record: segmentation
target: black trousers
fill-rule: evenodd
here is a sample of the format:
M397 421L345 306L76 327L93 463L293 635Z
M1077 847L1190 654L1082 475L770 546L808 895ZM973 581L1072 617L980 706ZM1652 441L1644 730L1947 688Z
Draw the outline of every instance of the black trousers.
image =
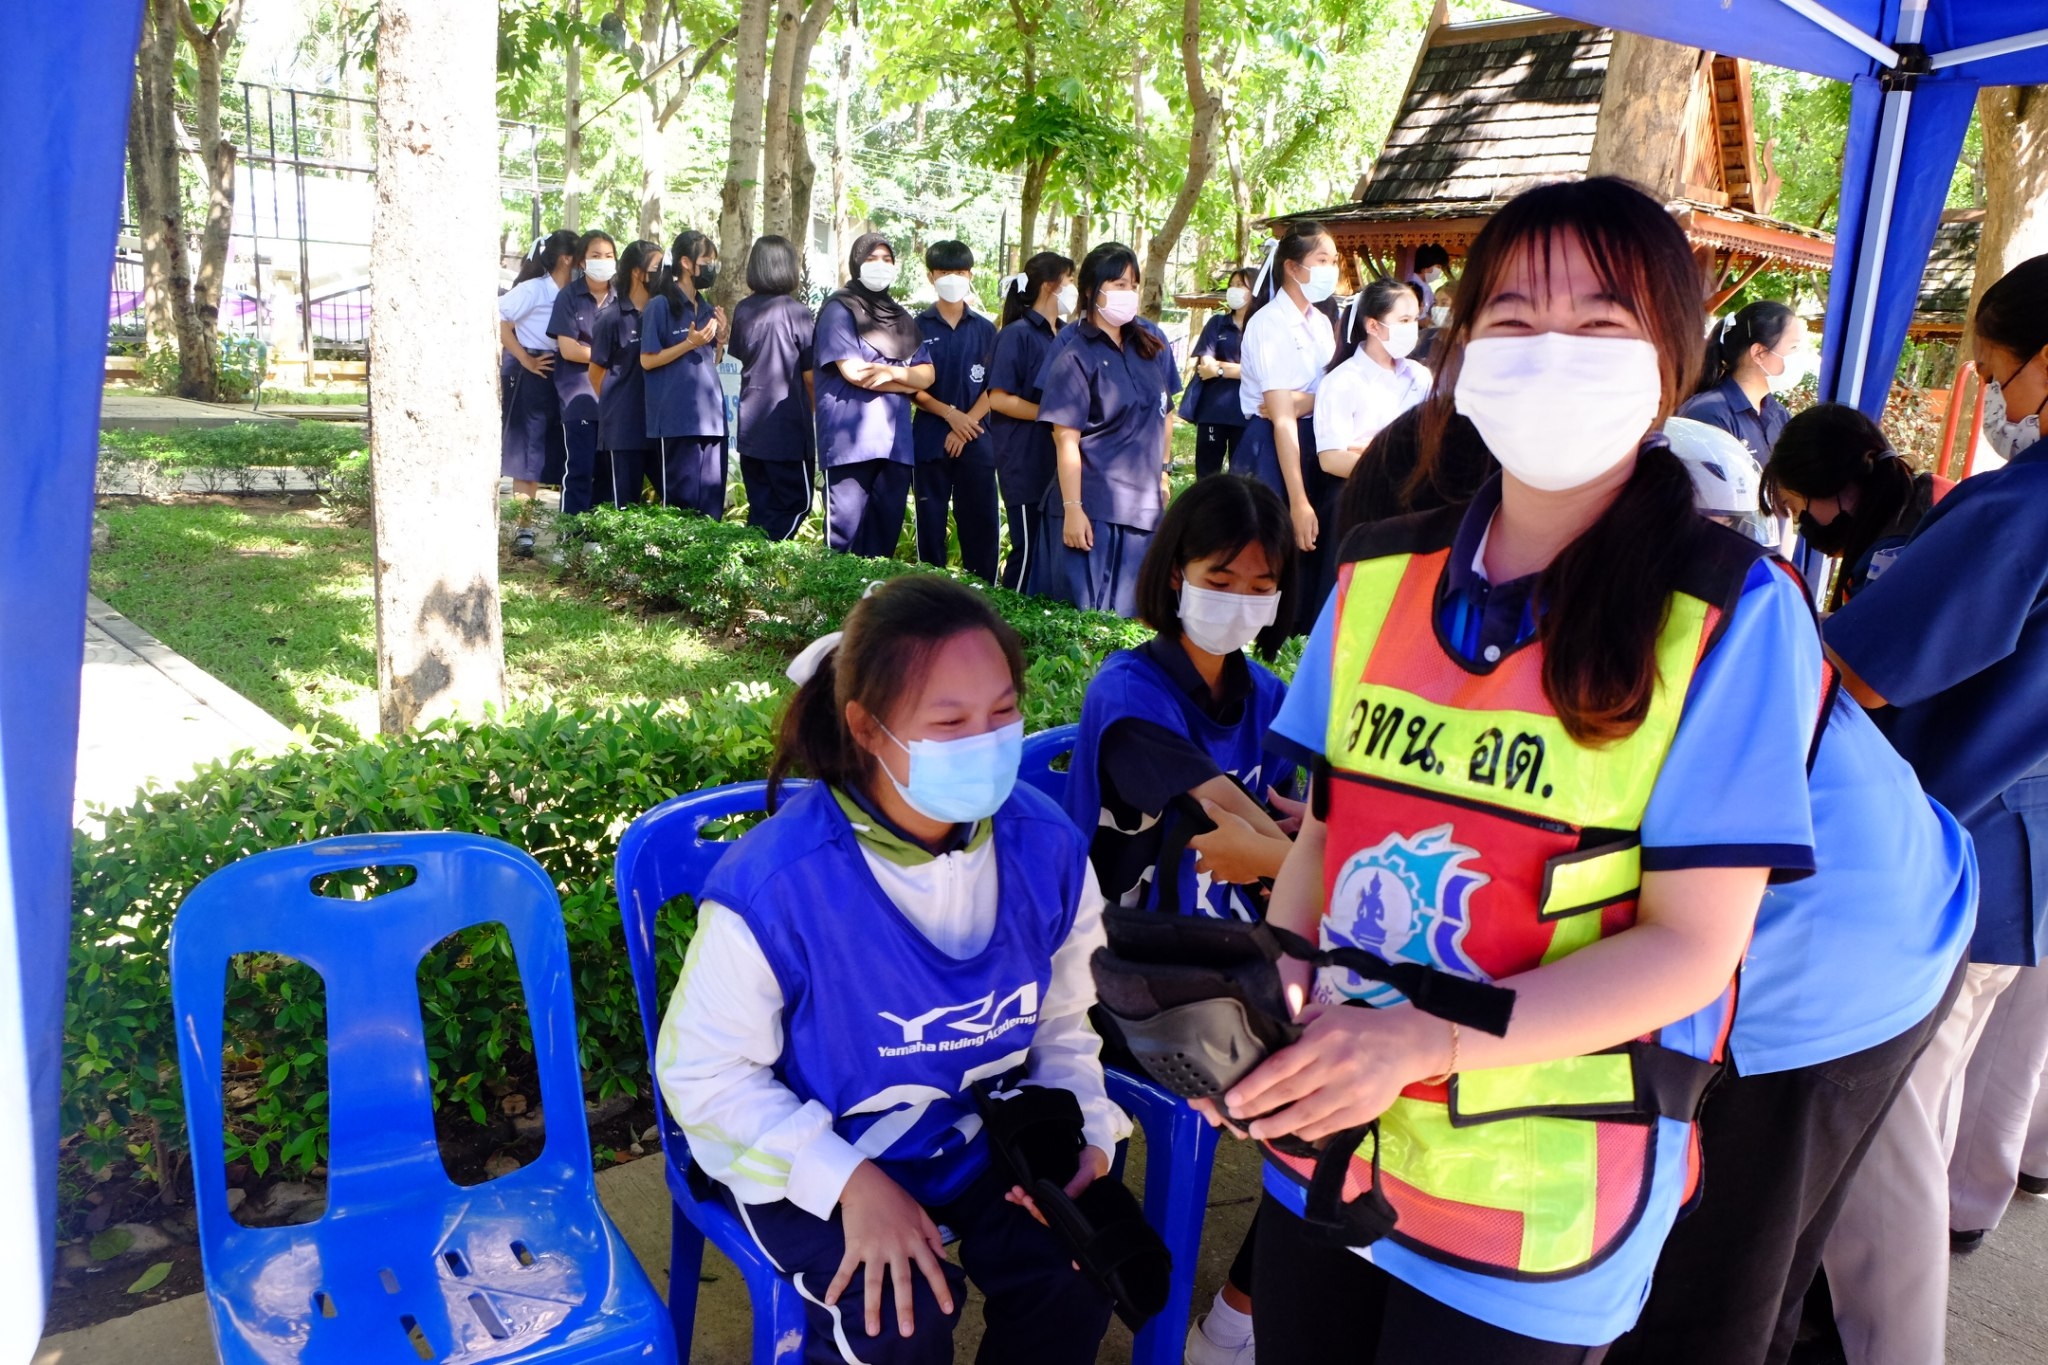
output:
M828 1309L822 1301L843 1257L845 1245L841 1218L822 1220L785 1201L738 1207L721 1185L717 1197L737 1213L774 1265L790 1279L806 1304L807 1332L803 1359L815 1365L862 1362L866 1365L949 1365L953 1360L953 1331L966 1302L965 1280L970 1279L983 1291L985 1331L977 1358L979 1365L1085 1365L1096 1360L1113 1306L1072 1264L1072 1252L1025 1211L1003 1199L1009 1183L990 1170L953 1201L927 1209L935 1221L958 1235L959 1266L945 1261L944 1272L952 1293L955 1313L943 1315L922 1271L912 1270L914 1332L908 1339L899 1334L890 1279L884 1278L881 1334L868 1337L865 1325L865 1274L858 1271L838 1302Z
M912 465L885 459L873 459L835 466L826 470L828 546L835 551L875 558L893 557L898 547L912 479Z
M1700 1127L1705 1184L1697 1208L1677 1223L1661 1254L1648 1302L1637 1326L1616 1343L1608 1365L1783 1365L1793 1350L1806 1296L1821 1263L1822 1251L1864 1153L1919 1056L1950 1011L1963 979L1960 965L1940 1004L1925 1018L1891 1040L1834 1061L1759 1076L1729 1076L1711 1092Z
M1243 425L1226 425L1218 423L1201 423L1196 426L1195 455L1195 470L1198 478L1211 476L1223 471L1244 430Z
M571 515L589 511L598 502L597 483L599 457L598 446L598 421L593 418L564 419L563 427L566 455L561 481L562 490L560 512Z
M923 461L914 466L915 523L919 560L943 568L950 560L947 527L949 511L957 528L962 568L992 584L997 578L1000 549L1001 516L995 467L985 459L963 456Z
M748 524L764 531L771 540L786 540L795 536L811 512L813 492L813 464L810 456L795 460L770 460L742 454L740 458L741 473L748 500Z
M621 506L635 505L641 501L643 487L650 477L649 472L657 458L656 448L619 449L600 452L594 494L598 502Z
M657 439L658 457L655 475L661 500L666 505L697 512L715 520L723 518L725 499L725 444L723 436L671 436Z
M1252 1292L1258 1365L1459 1365L1598 1365L1609 1349L1538 1341L1472 1318L1404 1284L1351 1251L1316 1240L1300 1218L1268 1196L1256 1216L1257 1243Z

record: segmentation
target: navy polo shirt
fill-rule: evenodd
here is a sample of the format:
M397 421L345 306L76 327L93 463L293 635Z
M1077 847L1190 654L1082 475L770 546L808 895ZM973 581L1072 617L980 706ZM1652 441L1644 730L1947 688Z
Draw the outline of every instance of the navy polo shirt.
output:
M695 349L664 366L645 370L647 434L650 438L722 436L726 434L724 397L717 369L716 344ZM640 346L643 356L666 350L682 342L690 330L702 327L714 318L714 307L702 294L694 304L685 296L682 311L673 311L665 293L652 297L642 319Z
M812 349L815 319L808 307L790 295L753 294L740 301L734 310L728 353L743 364L736 443L740 455L768 461L795 462L810 458L814 445L811 402L803 386L803 375L813 369Z
M1825 626L1827 641L1849 668L1892 704L1873 717L1914 769L1927 793L1957 816L1973 836L1980 866L1981 896L1971 955L1979 963L2034 965L2048 955L2048 445L2037 445L2003 468L1966 479L1928 513L1886 572L1869 580Z
M931 395L963 412L970 410L990 385L989 374L998 332L989 318L965 308L958 326L948 324L936 306L919 313L917 323L936 373ZM945 441L952 428L940 417L917 408L913 418L913 441L917 463L946 460ZM984 423L985 435L966 445L959 458L989 465L995 456Z
M876 460L914 464L910 398L905 394L871 392L848 383L839 372L838 363L847 359L869 364L918 365L930 360L924 345L912 357L888 357L859 337L852 313L843 302L828 300L818 314L815 336L817 440L824 468Z
M594 297L586 280L578 277L560 291L554 301L547 329L550 338L572 337L587 346L592 343L599 317L614 310L617 293L609 290L602 303ZM559 356L552 370L552 378L561 404L563 421L593 421L599 418L597 399L590 383L587 365L571 362Z
M1056 460L1049 427L1040 421L1024 421L998 413L991 413L988 426L997 464L1005 486L1005 495L1035 506L1055 480ZM1058 326L1034 309L998 330L988 387L1035 404L1042 398L1037 379L1057 338Z
M1711 389L1694 396L1680 406L1677 415L1717 427L1734 435L1741 440L1760 464L1768 463L1774 444L1790 419L1790 413L1775 396L1766 394L1759 406L1753 403L1732 376Z
M1239 380L1220 377L1206 380L1197 373L1189 382L1179 412L1183 419L1195 423L1241 427L1247 423L1239 401ZM1241 363L1243 331L1232 314L1224 310L1209 318L1191 353L1191 361L1207 356L1224 363Z
M1090 320L1068 328L1053 344L1039 378L1041 422L1078 429L1082 462L1082 505L1089 518L1151 532L1163 512L1162 477L1165 460L1165 422L1180 381L1170 344L1153 324L1140 318L1128 326L1144 329L1161 343L1153 358L1143 359L1128 339L1118 345Z
M647 435L645 395L646 375L640 362L641 311L623 294L617 296L617 306L606 308L599 316L591 343L593 363L603 367L606 376L599 402L599 448L614 451L645 449L650 443Z

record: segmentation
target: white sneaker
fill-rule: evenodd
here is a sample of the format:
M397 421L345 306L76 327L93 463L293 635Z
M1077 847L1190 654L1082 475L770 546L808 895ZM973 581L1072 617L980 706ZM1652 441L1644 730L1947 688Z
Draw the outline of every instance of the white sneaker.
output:
M1204 1330L1209 1315L1203 1313L1190 1329L1187 1338L1185 1358L1186 1365L1253 1365L1255 1358L1255 1341L1248 1336L1242 1346L1232 1349L1221 1347L1209 1339Z

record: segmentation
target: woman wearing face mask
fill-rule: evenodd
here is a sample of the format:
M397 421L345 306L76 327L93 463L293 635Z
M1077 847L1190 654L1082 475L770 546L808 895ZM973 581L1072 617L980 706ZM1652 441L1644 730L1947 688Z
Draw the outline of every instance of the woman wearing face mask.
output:
M1050 549L1040 590L1085 609L1108 611L1127 618L1136 614L1138 569L1169 497L1171 399L1181 386L1171 347L1155 325L1139 317L1138 259L1128 246L1112 242L1096 246L1082 263L1079 275L1081 320L1054 343L1039 378L1039 420L1051 426L1057 461L1057 483L1047 495L1047 525L1060 527L1060 541ZM1056 521L1051 504L1056 497L1061 509Z
M1333 295L1339 278L1336 245L1319 223L1302 221L1291 224L1275 248L1268 277L1245 325L1239 396L1246 427L1232 461L1232 471L1260 479L1287 501L1299 551L1312 552L1319 540L1315 498L1324 481L1312 458L1318 448L1311 425L1315 394L1337 348L1333 324L1319 307Z
M502 439L501 474L512 479L516 511L515 554L523 558L533 553L532 509L540 483L559 476L565 464L560 401L550 374L559 359L548 327L556 297L572 277L579 240L573 232L560 230L536 242L513 285L498 301L501 348Z
M1232 272L1225 293L1225 309L1213 315L1205 325L1191 353L1196 378L1188 385L1179 409L1181 419L1196 425L1195 462L1197 479L1220 473L1232 459L1246 422L1239 400L1243 330L1250 311L1253 275L1247 268Z
M594 230L580 238L577 263L583 273L556 294L548 329L560 357L552 373L561 408L566 454L560 511L572 515L589 510L598 499L596 482L599 444L599 402L590 376L591 346L600 316L617 305L611 284L617 267L615 242L608 234ZM608 486L602 493L607 501L611 495Z
M1816 405L1793 417L1780 435L1763 477L1763 496L1774 515L1796 518L1800 536L1811 549L1839 559L1841 568L1825 605L1835 611L1865 584L1889 568L1919 522L1957 485L1931 472L1915 472L1891 447L1876 423L1852 406L1829 403Z
M1782 303L1763 299L1722 320L1710 336L1705 378L1700 390L1681 406L1678 415L1722 428L1741 439L1759 463L1768 464L1773 446L1791 416L1775 395L1795 389L1811 370L1812 356L1803 325L1791 309Z
M1821 693L1819 648L1800 588L1755 545L1696 515L1687 470L1653 435L1699 368L1698 268L1682 232L1658 203L1620 180L1597 178L1527 191L1502 207L1473 242L1434 397L1424 405L1423 461L1434 459L1454 411L1468 415L1503 470L1466 506L1383 523L1353 542L1268 741L1319 770L1315 799L1270 898L1268 921L1322 941L1514 990L1512 1013L1501 1036L1426 1013L1389 987L1337 968L1285 974L1309 995L1304 1034L1226 1092L1222 1104L1259 1139L1324 1144L1321 1161L1270 1147L1253 1296L1262 1356L1319 1359L1333 1340L1382 1365L1474 1359L1540 1365L1592 1362L1637 1317L1660 1247L1691 1187L1692 1114L1729 1014L1730 988L1769 876L1814 869L1804 767ZM1346 1203L1316 1172L1376 1191ZM1428 1008L1450 1008L1432 983Z
M733 844L700 896L697 927L657 1044L657 1078L697 1165L806 1302L809 1361L926 1362L948 1360L969 1277L986 1293L983 1365L1083 1365L1096 1359L1112 1305L1072 1264L1074 1255L995 1165L970 1088L998 1077L1072 1092L1081 1112L1072 1195L1103 1178L1131 1123L1106 1096L1098 1040L1087 1017L1095 998L1088 958L1103 943L1102 902L1083 838L1051 800L1020 784L1022 653L1017 635L976 592L937 575L893 578L855 605L841 633L817 642L790 667L800 686L784 718L769 781L772 816ZM960 1266L945 1259L940 1224L959 1238ZM781 784L796 770L815 780L793 793ZM984 1024L977 1033L946 1025L972 1015Z
M828 545L836 551L874 557L893 557L901 534L915 463L910 395L932 387L937 373L915 318L889 294L900 274L892 245L880 234L868 233L856 239L848 262L852 278L819 309L815 337L817 434L827 485Z
M1974 321L1975 361L1987 384L1984 436L2010 463L1965 480L1922 520L1894 565L1864 585L1824 626L1825 639L1849 692L1863 703L1934 799L1956 814L1972 836L1980 872L1980 901L1962 992L1879 1131L1827 1247L1826 1266L1841 1336L1853 1359L1941 1360L1948 1260L1945 1230L1959 1250L1973 1246L1996 1226L2014 1187L2031 1104L2048 1049L2048 975L2037 965L2048 952L2048 896L2038 860L2048 808L2048 711L2039 697L2048 666L2048 475L2048 444L2038 441L2039 413L2048 409L2048 255L2018 265L1983 293Z
M703 232L685 231L676 237L660 292L649 302L641 332L642 366L646 373L648 435L658 446L660 494L664 503L719 520L725 512L725 398L717 370L719 345L726 335L726 315L707 297L719 270L715 244Z
M1078 306L1078 290L1073 281L1074 261L1055 252L1034 254L1022 273L1003 281L1002 310L989 376L989 430L996 457L999 487L1005 506L1009 547L1000 574L1003 587L1027 593L1043 592L1040 577L1051 548L1044 503L1056 480L1056 459L1050 427L1039 420L1039 375L1067 316Z
M620 255L614 289L616 304L599 315L590 347L590 379L598 395L599 497L620 506L639 503L652 449L646 426L645 373L641 366L640 341L643 317L658 289L663 252L657 243L635 240Z
M755 241L748 258L746 276L750 293L735 306L729 352L743 365L735 446L748 499L748 522L776 540L793 538L811 512L815 462L813 341L816 318L796 293L802 280L799 253L788 239L771 234Z

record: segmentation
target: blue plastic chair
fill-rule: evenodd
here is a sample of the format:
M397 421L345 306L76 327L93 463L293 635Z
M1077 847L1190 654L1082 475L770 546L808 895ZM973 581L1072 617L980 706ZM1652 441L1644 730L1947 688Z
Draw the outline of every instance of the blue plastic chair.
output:
M598 1203L586 1127L566 939L553 882L527 854L496 840L436 832L331 839L251 856L212 875L185 899L170 934L171 977L210 1316L220 1358L229 1365L289 1360L310 1365L372 1362L673 1362L676 1350L657 1292ZM319 972L326 990L330 1135L328 1203L324 1218L298 1227L243 1227L229 1211L223 1154L222 1057L224 985L231 955L253 952L287 954ZM508 929L527 1003L544 1112L550 1117L541 1154L519 1170L470 1189L453 1184L440 1159L416 975L420 959L448 934L494 921ZM315 877L367 867L411 867L412 884L363 901L314 894Z
M1180 1365L1183 1353L1217 1134L1177 1096L1141 1078L1111 1068L1107 1074L1108 1092L1143 1127L1149 1143L1144 1208L1173 1255L1174 1267L1167 1304L1136 1336L1133 1365ZM637 819L622 836L618 858L618 894L652 1068L656 1029L668 1002L658 997L655 971L657 911L675 896L695 897L730 841L704 839L704 826L765 810L767 784L755 780L673 797ZM689 1153L685 1139L666 1111L656 1086L656 1105L675 1210L669 1305L678 1341L689 1342L694 1315L694 1288L706 1235L741 1268L754 1304L754 1362L767 1365L804 1332L802 1303L735 1219L720 1206L696 1200L688 1187ZM1072 749L1072 727L1065 728L1065 747L1047 746L1046 761ZM1026 742L1025 780L1030 781L1032 747L1039 735ZM678 1286L691 1285L687 1302Z
M1079 729L1078 725L1065 725L1027 736L1023 745L1020 763L1019 780L1059 803L1063 800L1068 772L1053 766L1059 760L1070 757L1075 745Z

